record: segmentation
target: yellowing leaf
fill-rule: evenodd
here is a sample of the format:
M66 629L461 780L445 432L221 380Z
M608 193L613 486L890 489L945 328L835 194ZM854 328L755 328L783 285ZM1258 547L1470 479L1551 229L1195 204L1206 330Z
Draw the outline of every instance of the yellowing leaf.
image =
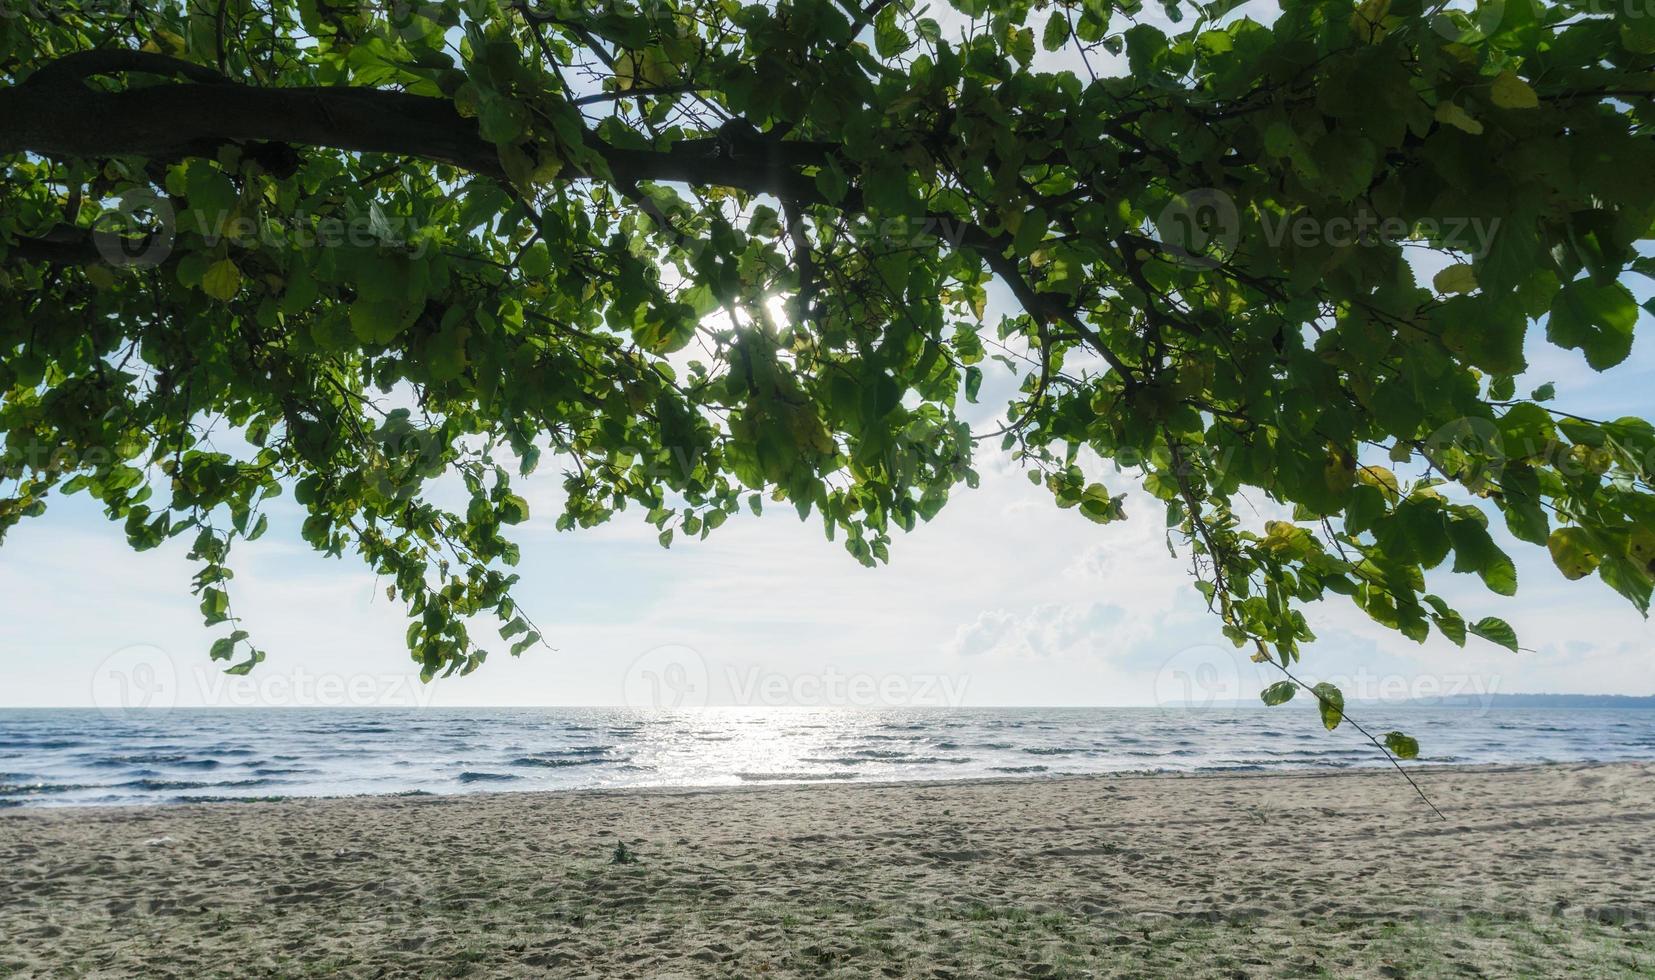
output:
M1491 89L1491 99L1495 106L1507 109L1519 109L1536 108L1539 104L1538 96L1528 84L1512 72L1508 70L1502 72L1494 79Z
M1480 135L1484 130L1483 125L1472 117L1461 107L1454 103L1445 101L1437 105L1434 116L1438 122L1455 127L1473 135Z
M460 86L454 93L453 98L454 109L461 116L465 118L473 118L478 115L480 100L480 92L475 84L468 81Z
M1554 530L1548 538L1548 549L1557 568L1568 580L1578 580L1591 574L1598 566L1600 559L1592 550L1586 534L1583 529L1570 527Z
M1394 501L1400 497L1400 485L1394 473L1385 467L1373 466L1361 466L1358 471L1358 478L1364 483L1380 489L1387 499Z
M1470 264L1456 264L1440 270L1433 278L1433 286L1437 292L1445 294L1470 293L1479 286L1474 269Z
M531 174L531 181L537 185L548 183L555 179L563 168L563 160L554 154L546 153L537 161Z
M644 50L638 62L638 75L645 82L653 86L663 86L676 81L678 77L678 66L662 48L652 46Z
M1632 531L1628 545L1628 556L1641 566L1647 569L1655 569L1655 532L1648 528L1638 528Z
M623 53L617 62L615 76L617 88L623 91L641 87L661 87L675 82L679 74L678 66L667 52L658 46L651 46L640 51L628 51Z
M1353 475L1354 461L1342 453L1329 451L1324 459L1323 476L1328 489L1336 493L1340 493L1350 487Z
M187 52L187 44L184 38L175 32L162 29L153 32L150 39L140 49L148 53L157 53L177 57L183 57Z
M1391 6L1391 0L1363 0L1352 14L1350 22L1353 31L1360 40L1371 43L1382 39L1387 32L1381 25Z
M227 302L234 298L241 288L242 278L239 268L230 259L222 259L210 266L203 275L201 286L206 294L216 299Z

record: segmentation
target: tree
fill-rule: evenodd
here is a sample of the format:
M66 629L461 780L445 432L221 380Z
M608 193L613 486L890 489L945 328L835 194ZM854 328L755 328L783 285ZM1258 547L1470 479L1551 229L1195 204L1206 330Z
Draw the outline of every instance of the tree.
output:
M887 559L891 531L931 518L972 471L974 445L999 442L1066 506L1103 525L1123 518L1122 494L1082 475L1081 452L1095 453L1164 502L1169 533L1190 554L1197 585L1235 644L1286 670L1312 636L1299 608L1334 592L1407 637L1518 643L1499 618L1467 619L1427 589L1426 571L1447 564L1510 596L1517 577L1489 522L1549 552L1570 579L1595 575L1647 612L1655 557L1655 430L1643 419L1587 420L1515 390L1531 325L1601 372L1627 357L1640 311L1622 278L1655 269L1639 251L1654 218L1655 19L1602 13L1602 5L1505 0L1450 13L1409 0L1286 0L1270 24L1227 13L1234 3L1166 3L1167 34L1135 2L959 0L932 11L889 0L613 0L151 0L9 0L0 28L0 357L2 533L58 493L91 493L140 550L189 534L205 621L232 629L211 651L244 671L262 658L229 610L230 546L265 531L260 505L289 489L308 514L302 536L330 556L354 550L408 606L408 647L429 678L483 662L467 621L491 612L515 655L540 635L509 597L518 550L502 533L529 516L511 481L552 451L567 467L561 529L593 525L634 506L662 535L706 536L744 507L785 500L868 565ZM958 412L978 394L990 355L1024 376L997 432L972 432ZM1002 283L1016 312L985 323L991 283ZM432 488L457 473L468 503L449 509ZM1233 505L1248 490L1277 518L1260 525ZM1329 727L1340 720L1337 690L1317 690Z

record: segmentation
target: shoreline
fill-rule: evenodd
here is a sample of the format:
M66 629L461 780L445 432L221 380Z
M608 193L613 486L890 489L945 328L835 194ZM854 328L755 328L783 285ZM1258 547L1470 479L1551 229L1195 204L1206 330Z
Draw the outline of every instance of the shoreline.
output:
M111 813L206 808L395 800L463 801L544 797L549 800L588 796L597 798L698 796L832 788L848 791L910 787L925 788L1135 780L1189 780L1273 778L1304 779L1387 776L1417 801L1418 797L1395 768L1381 761L1347 766L1306 766L1294 768L1235 767L1191 770L1123 770L1086 773L1035 773L1016 775L905 779L807 778L792 780L770 779L724 784L459 790L451 793L419 790L373 793L247 797L226 797L221 799L161 800L149 803L65 804L0 801L0 815L10 816L47 812ZM1581 760L1492 763L1452 763L1403 766L1408 776L1417 779L1456 773L1517 773L1543 770L1655 766L1654 755L1647 759Z
M1448 819L1440 822L1391 769L1060 777L465 794L417 797L363 796L234 805L9 808L0 817L0 975L257 975L783 977L1069 977L1158 974L1237 975L1433 976L1476 969L1496 975L1655 975L1655 799L1655 762L1419 767L1411 771Z

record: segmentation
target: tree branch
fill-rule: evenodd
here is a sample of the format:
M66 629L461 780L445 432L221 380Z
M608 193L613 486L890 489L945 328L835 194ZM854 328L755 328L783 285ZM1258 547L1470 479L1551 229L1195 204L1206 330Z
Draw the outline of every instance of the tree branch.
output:
M259 88L227 80L212 69L157 54L121 49L84 51L63 57L16 86L0 90L0 154L26 152L56 157L100 158L127 154L168 159L215 155L222 145L259 142L421 158L492 178L507 178L495 145L480 136L476 121L460 115L449 100L380 89L344 87ZM735 142L720 136L680 140L663 149L618 148L587 130L584 145L603 161L603 168L570 164L565 173L629 188L644 180L727 187L850 212L862 210L862 196L855 187L838 204L826 200L803 168L824 165L837 147L817 142L767 139ZM1030 314L1041 320L1062 319L1131 384L1134 374L1074 312L1037 294L1008 253L1008 240L950 216L947 224L962 231L955 243L980 254ZM96 261L94 239L71 243L73 228L55 234L15 244L11 254L62 261ZM84 84L90 75L135 72L183 77L202 84L166 84L113 92Z

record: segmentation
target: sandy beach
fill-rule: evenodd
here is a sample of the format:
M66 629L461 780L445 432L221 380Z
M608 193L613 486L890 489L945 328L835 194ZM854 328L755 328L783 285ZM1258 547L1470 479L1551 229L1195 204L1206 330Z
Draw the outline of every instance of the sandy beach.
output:
M1415 777L1448 819L1438 819L1394 771L1186 776L1123 776L864 786L827 784L730 790L391 797L136 808L20 809L0 812L0 975L773 977L1434 976L1651 976L1655 965L1655 763L1418 770ZM636 860L614 862L621 841Z

